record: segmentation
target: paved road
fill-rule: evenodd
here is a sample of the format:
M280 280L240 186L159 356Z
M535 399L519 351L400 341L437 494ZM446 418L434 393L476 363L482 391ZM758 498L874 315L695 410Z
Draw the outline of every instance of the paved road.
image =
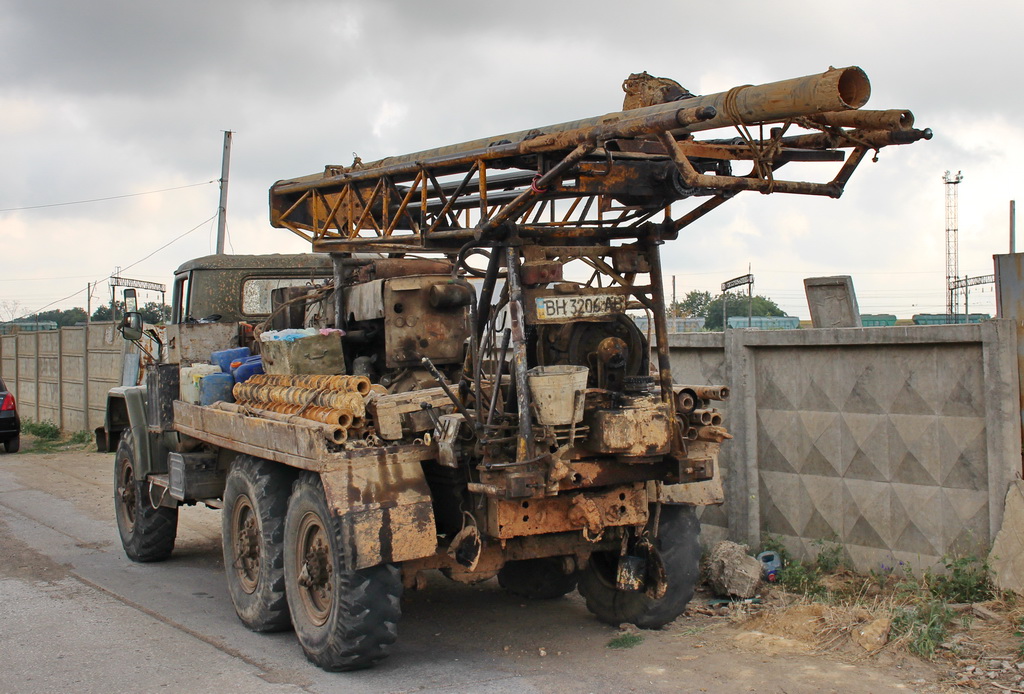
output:
M238 622L226 592L220 555L219 512L197 508L183 509L174 557L160 564L134 564L124 557L118 539L111 506L112 456L89 453L0 455L0 692L19 694L42 692L275 692L560 692L736 691L847 692L907 691L911 675L804 656L767 656L732 646L729 626L703 618L682 619L665 631L646 633L642 645L620 652L605 647L618 631L593 620L577 595L556 601L525 603L505 595L492 580L480 586L455 585L438 576L424 590L405 596L399 642L389 659L373 670L340 674L325 673L307 662L291 633L268 635L250 633Z

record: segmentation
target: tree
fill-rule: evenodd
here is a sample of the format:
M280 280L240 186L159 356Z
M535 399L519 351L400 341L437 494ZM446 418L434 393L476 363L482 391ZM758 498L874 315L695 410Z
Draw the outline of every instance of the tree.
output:
M29 320L51 321L56 322L59 327L72 326L85 321L87 317L85 310L79 307L64 310L57 309L40 313L35 316L29 318Z
M685 295L682 301L677 301L672 304L670 308L670 315L681 317L706 317L706 310L708 305L712 300L711 292L696 290L692 290Z
M705 318L705 329L712 330L722 330L722 302L726 300L726 309L729 316L748 316L748 305L750 306L749 313L753 316L785 316L785 312L771 299L760 295L754 296L751 305L747 296L735 293L723 293L711 300L706 307Z
M17 318L20 310L20 303L16 300L4 300L0 302L0 321L12 321Z
M139 307L139 311L145 323L154 324L162 324L170 314L170 306L156 302L148 302L144 305ZM92 313L92 321L108 321L112 320L110 307L109 303L100 306ZM124 316L125 310L124 303L118 300L116 302L116 314L119 319Z
M144 322L155 325L164 323L166 319L170 314L170 307L165 304L161 304L157 302L148 302L143 306L139 310L143 318Z
M108 304L100 304L94 311L91 317L91 321L110 321L114 319L111 311L111 306ZM116 301L116 312L118 316L124 316L124 304L120 301Z

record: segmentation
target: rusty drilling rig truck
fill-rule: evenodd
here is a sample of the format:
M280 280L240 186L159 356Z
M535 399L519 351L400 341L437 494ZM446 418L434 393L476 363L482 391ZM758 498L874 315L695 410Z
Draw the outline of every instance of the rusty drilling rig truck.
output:
M224 562L230 594L241 622L256 632L293 629L308 659L329 671L367 667L384 657L396 639L402 590L417 586L428 569L469 584L495 577L516 596L553 599L578 589L590 611L607 623L659 628L683 612L698 578L698 507L724 501L718 449L730 436L714 403L729 396L725 385L675 383L670 368L661 246L742 191L839 197L854 170L871 151L930 138L906 110L862 111L871 90L863 70L850 68L698 97L674 82L639 74L626 79L624 111L374 161L328 166L318 174L276 182L270 190L271 223L308 239L314 253L297 256L214 256L189 262L176 273L172 321L163 340L153 337L154 360L142 386L116 388L109 395L105 437L115 455L115 510L125 551L134 561L163 561L173 552L179 507L198 504L222 509ZM265 373L241 380L219 398L195 401L196 372L215 352L232 349L259 355ZM835 175L817 182L780 176L789 163L831 165ZM138 314L128 314L123 331L128 339L144 340ZM646 312L654 334L639 330L629 313ZM269 342L266 336L304 330L309 337Z

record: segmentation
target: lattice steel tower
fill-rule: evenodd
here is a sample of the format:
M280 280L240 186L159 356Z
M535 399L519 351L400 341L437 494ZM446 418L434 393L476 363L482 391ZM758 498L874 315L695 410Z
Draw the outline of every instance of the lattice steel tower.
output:
M958 312L958 300L955 288L955 283L958 277L958 184L964 179L960 171L953 176L948 169L944 174L943 179L945 186L946 254L946 305L947 323L955 322Z

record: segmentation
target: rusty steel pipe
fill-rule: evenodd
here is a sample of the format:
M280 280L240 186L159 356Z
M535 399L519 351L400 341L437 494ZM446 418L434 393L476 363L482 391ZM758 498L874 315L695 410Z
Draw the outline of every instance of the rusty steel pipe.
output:
M335 391L294 386L252 385L247 382L235 384L232 393L237 401L270 402L298 406L313 406L348 412L351 416L363 416L365 412L365 401L358 392Z
M695 388L688 386L674 386L673 389L676 405L677 412L684 415L689 415L702 403L698 397Z
M894 110L863 110L841 111L820 113L807 116L808 120L821 125L837 127L873 130L907 130L912 128L914 123L914 114L908 110L892 109Z
M688 389L693 391L697 397L703 400L709 400L724 401L728 399L730 394L730 389L726 386L684 386L684 389Z
M307 388L324 388L332 390L339 390L359 393L363 395L370 393L372 383L366 376L346 375L305 375L283 374L256 374L246 380L244 384L283 386Z
M816 133L783 137L781 141L787 147L805 148L814 149L861 145L873 148L879 148L892 145L910 144L920 140L930 140L933 136L932 130L928 128L921 130L911 128L903 130L845 130L840 133Z
M713 414L712 410L702 409L695 409L689 416L691 422L704 426L712 425Z
M211 405L212 408L237 414L250 415L303 427L323 433L325 437L335 443L344 443L347 439L347 432L345 427L328 425L320 422L299 416L284 414L254 406L234 403L219 402Z

